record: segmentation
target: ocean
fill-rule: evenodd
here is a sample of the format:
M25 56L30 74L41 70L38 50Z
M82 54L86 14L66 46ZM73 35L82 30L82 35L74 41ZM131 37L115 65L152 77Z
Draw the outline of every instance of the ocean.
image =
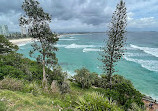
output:
M142 93L150 96L158 100L158 32L128 32L126 38L127 36L127 42L125 55L121 61L119 61L117 66L115 67L117 71L115 74L118 74L123 76L127 79L131 80L136 89L140 91ZM84 67L88 69L92 72L97 72L98 74L102 74L102 71L100 67L102 62L97 59L100 58L99 51L100 53L100 47L104 45L104 39L107 39L107 35L104 33L90 33L88 34L78 34L66 35L62 36L56 46L60 49L59 50L56 54L59 61L58 61L61 66L62 66L63 70L68 72L69 74L74 75L74 70ZM18 52L23 54L24 56L33 60L35 60L34 58L30 58L29 55L29 51L31 48L31 43L26 43L28 44L22 44L19 46L20 48Z

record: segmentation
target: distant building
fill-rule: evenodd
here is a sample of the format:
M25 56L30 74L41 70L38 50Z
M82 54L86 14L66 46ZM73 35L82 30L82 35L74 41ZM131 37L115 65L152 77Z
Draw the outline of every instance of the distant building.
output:
M27 35L27 28L25 26L21 26L21 35Z
M8 36L9 34L8 26L6 25L0 25L0 34L3 35Z

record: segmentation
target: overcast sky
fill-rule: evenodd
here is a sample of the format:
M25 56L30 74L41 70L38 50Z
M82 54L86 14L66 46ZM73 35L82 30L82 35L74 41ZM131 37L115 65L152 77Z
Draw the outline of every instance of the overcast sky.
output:
M116 7L116 4L120 1L118 0L37 0L40 2L40 6L42 6L44 10L52 15L52 22L50 26L53 31L64 32L64 31L68 32L83 31L97 31L99 32L106 31L107 24L108 24L111 18L112 14ZM158 31L158 0L125 0L127 9L128 19L128 30L141 31ZM8 25L9 29L10 32L20 31L18 19L24 13L21 7L23 0L0 0L0 24L4 24Z

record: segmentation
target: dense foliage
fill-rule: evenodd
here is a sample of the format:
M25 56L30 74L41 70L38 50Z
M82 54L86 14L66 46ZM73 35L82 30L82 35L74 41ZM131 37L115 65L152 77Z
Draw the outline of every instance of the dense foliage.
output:
M109 26L109 30L107 31L108 39L106 42L105 47L102 48L103 52L102 50L101 57L102 57L101 60L103 64L103 67L102 67L105 74L107 74L107 78L109 87L111 87L111 80L112 75L115 71L115 66L117 62L121 59L124 53L125 37L126 28L127 22L127 18L126 11L125 2L122 1L124 0L120 0L120 1L119 5L118 3L115 12L113 14L111 22Z
M15 51L19 50L18 49L18 46L15 45L10 42L8 42L10 41L3 36L4 35L0 35L0 54L4 54L9 53Z
M75 70L76 74L74 77L75 81L80 84L82 88L90 88L92 84L94 81L92 78L93 78L91 74L88 69L84 68L80 69L77 69L76 72Z
M123 111L123 110L119 108L116 104L109 101L107 101L109 100L105 98L104 95L100 94L96 92L92 92L94 93L88 93L83 96L79 97L79 100L78 98L76 109L79 109L81 111Z
M57 60L55 52L56 51L59 49L54 45L57 43L58 39L57 34L53 33L52 32L49 26L49 24L51 21L51 17L48 13L44 12L44 11L40 5L39 5L40 3L36 0L26 0L23 2L22 9L24 10L25 14L25 16L22 16L20 19L20 26L27 26L28 28L28 33L31 38L35 39L39 41L34 41L33 45L32 43L32 48L34 48L30 51L30 55L34 54L36 51L38 52L37 61L42 63L43 67L43 77L42 84L44 88L44 89L48 90L46 72L45 67L46 65L52 68L54 68L50 66L55 66L53 65L57 64Z
M132 104L135 104L141 107L144 105L142 101L142 97L143 97L141 93L135 89L131 82L123 77L124 76L116 75L112 76L111 83L111 87L110 89L108 83L108 79L107 75L102 75L100 76L96 73L89 73L91 72L84 68L76 70L77 74L74 77L75 81L83 88L90 88L91 85L95 86L99 88L104 88L105 90L106 91L102 92L109 100L116 101L119 105L123 106L123 109L127 110L132 108Z
M10 54L6 54L0 55L0 78L2 81L0 82L1 86L1 89L5 89L22 91L25 92L32 92L33 96L39 93L41 89L37 87L37 85L33 83L29 85L26 81L31 81L31 82L35 81L39 84L40 83L41 85L42 75L42 64L28 59L23 57L21 54L15 53L8 53ZM133 104L137 104L135 106L139 107L143 106L142 97L141 93L135 89L130 81L125 79L124 77L117 75L112 76L112 84L111 91L109 88L107 84L108 84L107 75L102 75L100 76L96 73L92 73L85 68L80 69L76 70L76 75L74 76L75 82L77 82L81 88L90 88L92 85L97 87L98 88L102 88L101 93L106 96L104 97L111 98L112 101L117 101L118 105L122 106L124 110L131 109L133 108ZM53 71L49 69L46 67L47 78L48 80L49 85L51 85L52 81L56 80L60 89L61 93L65 93L70 92L70 88L66 77L67 73L62 71L61 67L57 66L55 67L54 67ZM16 80L19 79L25 79L25 81L23 82ZM4 78L10 76L8 77L12 77L10 78ZM17 79L11 79L11 78L15 78Z
M42 71L41 67L42 68L41 64L39 64L36 62L30 60L26 58L23 58L21 54L16 53L12 53L10 54L4 55L0 55L0 63L2 67L0 67L0 79L2 79L6 76L12 77L15 78L22 78L30 81L33 80L40 80L42 77Z
M142 101L142 99L143 95L138 91L137 91L129 80L127 80L122 76L118 75L114 75L112 78L112 88L111 90L107 89L107 91L106 96L112 98L112 99L117 101L120 105L124 107L125 110L132 108L132 104L135 103L140 107L141 107L145 104Z
M62 68L60 66L56 66L56 68L55 66L52 72L50 69L51 73L49 73L48 78L49 83L50 85L53 80L57 80L58 83L61 84L63 83L66 78L67 80L66 76L67 78L67 73L62 71Z

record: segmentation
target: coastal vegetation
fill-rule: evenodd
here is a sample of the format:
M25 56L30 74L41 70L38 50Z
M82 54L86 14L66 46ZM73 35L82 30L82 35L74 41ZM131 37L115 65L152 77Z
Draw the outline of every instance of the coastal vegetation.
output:
M45 91L42 87L42 65L40 62L32 61L15 52L0 55L0 66L1 64L0 71L0 97L2 106L2 109L13 110L19 109L26 110L28 107L31 110L35 109L36 110L41 110L38 108L43 108L47 110L55 110L59 109L68 110L74 110L76 109L81 110L85 110L81 106L84 104L86 109L86 104L89 104L92 100L87 98L90 97L90 93L92 93L92 96L97 95L101 99L99 103L96 103L93 101L92 105L94 109L98 107L103 108L101 107L105 105L107 109L109 108L113 109L118 108L119 110L123 110L132 109L134 103L139 107L143 107L142 99L143 95L133 87L132 83L128 80L121 76L117 75L112 75L112 87L110 91L107 85L108 83L106 74L100 76L96 73L92 73L85 68L79 69L76 70L76 75L71 78L67 78L67 73L62 71L61 67L56 66L53 71L45 67L47 76L48 84L48 91ZM52 85L52 81L56 81L55 86L57 90L51 86ZM98 98L94 96L94 101ZM83 102L85 98L87 103ZM101 101L102 105L98 105ZM48 101L46 103L41 101ZM109 102L108 98L111 98ZM41 102L42 106L39 106ZM14 104L11 107L10 104ZM17 102L17 98L19 98L18 100ZM104 98L106 98L104 102Z
M3 35L0 35L0 54L11 53L9 52L17 51L18 50L18 46L15 45L10 42L9 43L9 39L8 41Z
M113 14L111 22L109 26L109 30L107 31L108 39L106 42L106 43L105 47L102 48L103 52L100 54L102 58L101 57L102 64L103 62L103 66L102 68L105 74L107 74L107 76L109 84L109 88L111 88L112 80L112 75L115 71L116 72L114 67L116 66L117 62L121 59L124 54L125 36L127 21L126 9L125 2L124 2L121 0L119 4L116 7L116 9L114 13Z
M34 42L32 45L33 49L30 51L30 55L35 54L33 53L38 52L39 54L36 58L38 62L41 62L43 67L43 75L42 84L46 91L47 90L48 90L46 74L45 66L47 65L49 67L53 68L54 65L57 64L57 60L55 52L56 50L57 52L58 48L54 46L58 40L57 34L52 33L51 28L50 30L49 24L51 21L51 16L43 11L42 7L39 6L39 2L38 1L30 0L25 0L23 3L22 8L25 12L26 15L21 17L20 20L20 26L29 26L28 31L29 36L38 41L34 41Z
M59 49L54 46L58 40L57 35L51 32L49 25L51 18L47 12L46 14L39 5L38 1L34 0L25 0L22 7L25 11L28 18L25 16L20 18L20 25L29 25L29 34L32 38L37 40L32 45L33 51L29 52L32 54L38 51L37 61L33 61L27 58L24 58L23 55L16 52L18 50L18 46L14 45L7 40L4 36L0 36L3 39L0 39L0 106L0 111L25 111L29 110L40 111L56 111L60 110L67 111L75 111L73 110L85 111L141 111L145 110L142 100L143 95L138 91L134 88L133 84L122 76L118 75L114 75L114 63L118 61L122 57L123 53L124 37L126 22L126 12L125 3L121 0L119 4L117 5L117 9L113 16L112 21L112 26L109 31L109 39L107 45L103 49L104 53L101 55L105 57L102 60L104 64L104 74L101 75L94 72L90 72L87 68L76 69L76 73L74 76L70 77L67 72L64 72L58 63L55 52Z

